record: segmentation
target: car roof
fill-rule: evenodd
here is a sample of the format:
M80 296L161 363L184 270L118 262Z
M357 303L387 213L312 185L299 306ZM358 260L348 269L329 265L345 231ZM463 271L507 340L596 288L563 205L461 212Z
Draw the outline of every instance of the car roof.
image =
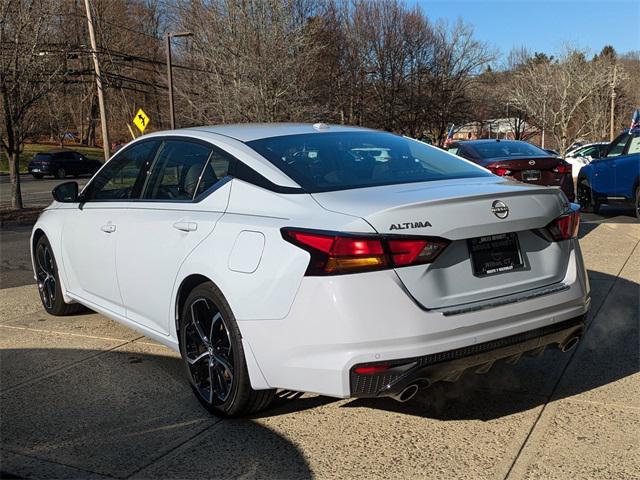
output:
M456 143L465 144L470 144L491 143L510 143L508 142L515 143L530 143L522 140L502 139L477 139L473 140L460 140Z
M67 149L59 149L55 150L52 150L37 152L36 155L39 154L52 154L71 153L80 153L73 150Z
M376 131L367 128L350 126L316 123L317 124L303 123L247 123L243 124L237 124L206 126L194 127L182 130L189 130L217 134L232 138L242 142L247 142L265 138L281 136L307 134L319 134L331 132L343 132ZM167 135L171 132L163 132Z

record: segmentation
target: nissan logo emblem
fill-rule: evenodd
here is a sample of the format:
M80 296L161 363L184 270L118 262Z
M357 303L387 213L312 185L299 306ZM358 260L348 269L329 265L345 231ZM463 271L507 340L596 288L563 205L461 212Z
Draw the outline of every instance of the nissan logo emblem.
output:
M529 166L530 165L532 166L536 164L535 160L529 160L528 164L529 162Z
M497 218L504 219L509 215L509 209L505 203L499 200L495 200L497 201L494 201L491 208L491 212L495 214Z

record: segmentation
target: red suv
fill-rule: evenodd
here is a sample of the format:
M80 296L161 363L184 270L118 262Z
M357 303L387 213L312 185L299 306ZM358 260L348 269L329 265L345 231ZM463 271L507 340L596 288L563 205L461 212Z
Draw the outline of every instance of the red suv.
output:
M571 202L575 199L572 175L572 166L561 158L550 153L525 141L491 139L454 142L448 147L448 151L480 165L488 169L495 174L501 176L508 176L520 181L534 184L560 187Z

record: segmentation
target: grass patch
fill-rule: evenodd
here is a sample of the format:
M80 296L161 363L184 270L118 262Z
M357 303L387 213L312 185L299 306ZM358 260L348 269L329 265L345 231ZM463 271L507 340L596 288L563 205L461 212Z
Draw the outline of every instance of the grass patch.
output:
M24 149L20 156L20 173L26 173L28 165L36 153L59 150L61 149L58 145L48 144L25 144ZM103 150L99 148L80 146L70 144L65 146L63 149L73 150L83 154L89 159L103 161ZM8 173L9 169L8 158L3 150L0 154L0 173Z

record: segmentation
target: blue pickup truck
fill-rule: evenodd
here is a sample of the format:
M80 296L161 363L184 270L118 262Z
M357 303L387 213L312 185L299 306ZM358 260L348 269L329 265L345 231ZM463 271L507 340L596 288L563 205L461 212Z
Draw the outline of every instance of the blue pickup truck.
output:
M609 146L604 156L593 160L587 165L581 168L577 180L577 198L582 207L583 211L598 213L601 205L606 204L614 204L627 206L635 208L635 214L640 220L640 127L623 132Z

